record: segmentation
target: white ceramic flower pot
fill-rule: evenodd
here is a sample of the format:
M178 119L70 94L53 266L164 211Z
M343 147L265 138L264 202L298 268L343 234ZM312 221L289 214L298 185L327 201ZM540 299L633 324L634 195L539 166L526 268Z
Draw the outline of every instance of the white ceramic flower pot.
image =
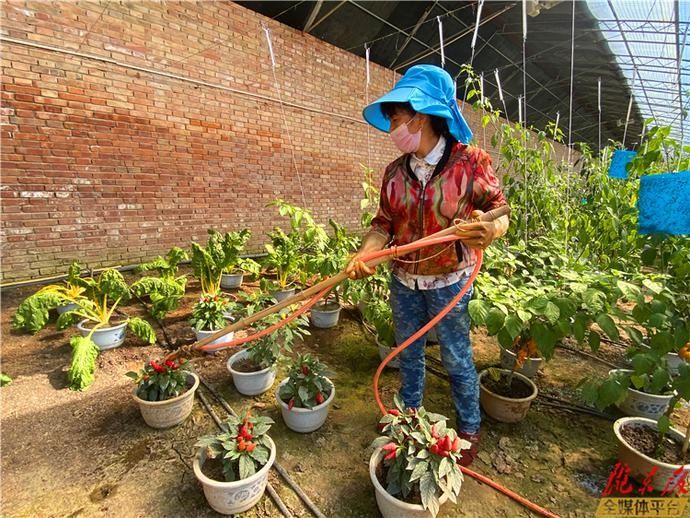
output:
M533 378L542 367L544 362L542 358L527 358L524 362L522 367L515 371L530 378ZM501 351L500 355L501 367L510 371L516 363L517 355L511 351L500 346Z
M528 385L532 390L532 395L522 398L509 398L494 393L487 388L482 384L482 380L488 375L488 370L484 370L479 373L480 393L480 403L485 412L494 419L501 422L510 423L518 422L524 419L528 412L532 402L537 396L538 391L536 386L532 380L522 374L515 372L514 375ZM498 369L502 375L507 375L511 371L504 369Z
M679 367L681 363L687 363L676 353L669 352L666 356L667 364L667 368L669 375L673 376L677 376L679 373Z
M281 302L286 299L294 295L296 291L296 289L295 288L291 288L289 289L273 292L272 295L277 301L277 302Z
M657 424L655 420L637 417L624 417L614 422L613 427L619 446L618 460L630 468L631 476L641 483L654 467L658 470L651 481L651 486L657 491L663 491L666 484L673 475L681 466L658 461L634 449L622 436L621 429L628 426L639 427L647 427L657 430ZM684 441L685 435L676 429L671 428L668 435L681 443ZM684 464L685 472L686 486L690 484L690 478L688 474L690 470L690 464Z
M78 304L74 303L71 303L63 305L57 306L57 311L60 315L65 313L69 311L73 311L79 307Z
M231 341L234 337L234 332L231 332L215 340L211 341L208 345L215 345ZM219 330L212 331L202 330L198 330L194 329L197 341L201 340L218 332Z
M159 429L168 428L181 423L190 415L193 407L194 396L195 392L199 385L199 379L197 375L190 372L188 375L188 384L192 384L188 390L179 396L163 401L147 401L142 399L137 396L137 389L135 388L133 392L134 399L138 404L143 418L147 425Z
M233 364L248 357L249 355L248 350L242 350L231 356L228 360L226 365L233 378L233 382L238 392L244 395L252 396L264 393L273 385L276 377L276 367L274 366L254 372L242 372L233 369Z
M266 464L253 475L247 478L231 482L219 481L211 479L204 475L201 468L206 460L206 452L205 448L200 448L193 464L194 474L202 485L208 504L216 511L224 515L233 515L246 511L255 505L262 497L268 481L268 473L275 460L276 450L274 442L268 437L270 445L270 455Z
M290 410L287 403L283 402L279 395L280 388L288 382L287 378L280 383L276 392L276 398L280 406L283 419L286 425L292 430L301 433L308 433L316 430L324 424L327 418L330 405L334 399L335 391L333 383L326 378L331 387L331 392L328 398L322 404L315 406L311 409L294 407Z
M322 303L317 304L310 310L310 320L312 325L317 328L325 329L335 327L338 322L341 310L341 306L333 302L329 303Z
M383 361L392 350L393 349L389 347L380 342L380 341L377 335L376 341L381 361ZM400 368L400 360L399 356L397 356L387 364L387 367L398 369Z
M656 420L660 418L667 410L673 396L673 394L658 395L648 394L628 386L626 398L616 405L622 412L628 416L648 418ZM610 375L618 372L633 372L623 369L614 369L608 372Z
M123 344L125 340L127 327L127 322L125 322L112 327L101 327L94 331L92 337L92 341L98 346L100 350L105 350L115 348ZM76 325L80 333L83 337L87 337L93 328L93 326L89 327L86 327L87 324L91 325L91 322L87 320L83 320Z
M376 469L383 459L383 450L379 447L373 453L370 459L369 466L370 478L375 489L376 503L383 518L432 518L431 512L424 509L420 504L412 504L404 502L388 494L377 478L376 473ZM442 495L439 501L442 506L447 499L447 495Z
M242 283L244 275L242 271L238 273L229 274L221 273L221 288L228 289L235 289L240 287Z

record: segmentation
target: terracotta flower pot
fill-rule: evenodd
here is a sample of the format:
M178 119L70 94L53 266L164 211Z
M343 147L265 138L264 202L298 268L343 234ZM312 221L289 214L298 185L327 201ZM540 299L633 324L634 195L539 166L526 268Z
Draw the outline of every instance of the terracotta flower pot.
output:
M181 423L190 415L193 407L194 395L199 385L199 379L197 375L190 372L188 375L188 384L192 383L191 387L179 396L163 401L147 401L142 399L137 396L137 388L134 389L133 394L134 400L138 403L143 418L146 424L154 428L162 429L171 427Z
M270 455L266 464L253 475L245 479L230 482L214 480L206 476L202 471L202 467L206 459L206 448L200 448L193 464L194 474L201 484L208 503L215 511L224 515L233 515L246 511L255 505L262 497L268 481L268 473L275 460L276 454L276 448L274 442L268 437L270 445Z
M638 417L624 417L614 422L613 430L619 445L618 460L629 467L631 476L641 483L654 467L658 470L651 481L651 486L657 491L662 491L672 475L683 465L668 464L652 458L638 451L628 443L621 433L622 429L629 426L657 429L657 422L651 419ZM668 432L670 437L682 444L685 438L684 433L672 428ZM690 484L690 478L688 474L690 470L690 464L685 464L686 486Z
M538 389L532 380L525 376L516 372L514 376L529 386L532 390L531 395L521 398L512 398L503 396L496 394L483 385L482 381L488 374L488 370L484 370L479 374L480 392L480 402L483 409L488 415L498 421L508 423L518 422L524 419L528 412L532 402L537 397ZM511 372L505 369L497 369L503 377Z

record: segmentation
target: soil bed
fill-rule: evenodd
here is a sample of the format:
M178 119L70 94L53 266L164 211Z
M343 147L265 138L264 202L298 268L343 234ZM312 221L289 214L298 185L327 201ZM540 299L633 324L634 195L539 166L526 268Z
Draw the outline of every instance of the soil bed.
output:
M620 428L620 432L622 436L629 445L639 452L658 461L670 464L677 465L683 464L682 444L667 435L662 444L659 452L655 451L659 439L659 435L658 431L647 426L629 424Z
M239 360L232 363L232 369L238 372L249 373L264 370L264 368L256 364L252 359L248 358L244 358Z
M485 375L482 379L481 384L487 389L497 395L512 399L522 399L530 396L534 393L532 387L516 376L513 377L510 386L507 385L506 380L507 375L502 374L500 380L497 381L490 377L490 375Z

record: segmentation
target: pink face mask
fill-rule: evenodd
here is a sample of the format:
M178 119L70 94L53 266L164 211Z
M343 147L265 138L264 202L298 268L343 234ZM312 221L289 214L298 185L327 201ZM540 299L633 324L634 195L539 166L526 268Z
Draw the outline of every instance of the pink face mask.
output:
M398 127L389 134L394 143L401 152L406 153L415 153L419 148L421 140L421 129L415 133L410 133L408 126L414 119L414 117Z

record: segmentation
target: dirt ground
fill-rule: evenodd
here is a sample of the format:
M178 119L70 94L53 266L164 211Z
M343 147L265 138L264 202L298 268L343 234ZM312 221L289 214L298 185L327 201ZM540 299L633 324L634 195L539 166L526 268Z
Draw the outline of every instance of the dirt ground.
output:
M2 425L2 515L9 517L97 516L148 517L217 516L208 506L191 469L196 437L217 431L214 423L197 398L191 419L172 429L159 431L146 427L131 396L133 386L124 373L139 368L146 359L163 354L159 346L143 346L130 336L122 347L101 353L95 383L83 394L67 390L65 378L70 356L68 339L72 332L56 332L53 325L33 336L11 330L10 320L18 303L36 288L20 288L2 292L2 369L14 382L0 389ZM284 427L273 391L257 397L245 397L236 392L225 364L228 352L200 360L196 370L222 394L236 411L252 407L277 421L270 433L278 448L277 459L325 515L337 517L376 517L378 513L368 471L369 445L376 435L377 412L370 383L380 360L374 341L358 322L355 311L344 311L336 329L315 331L296 349L314 351L331 369L337 392L326 425L311 434L297 434ZM481 454L472 468L565 518L592 516L617 453L610 420L555 408L537 400L524 422L508 425L483 417ZM604 376L610 367L606 364L561 349L535 380L541 392L575 400L574 386L585 377ZM457 506L445 504L439 516L496 517L533 516L504 495L466 476ZM425 407L454 419L448 382L428 373ZM166 319L165 326L173 341L194 337L187 321L196 291L193 281L181 308ZM478 330L473 337L477 368L497 364L499 353L497 342ZM270 480L294 516L312 515L274 471ZM281 516L268 494L245 517ZM386 370L381 381L384 397L390 403L398 385L397 370ZM621 349L605 344L601 355L611 362L621 361ZM144 315L142 305L134 303L122 309L130 315ZM438 357L438 346L431 346L428 355ZM688 415L674 416L679 428ZM226 415L218 404L213 407L222 418Z

